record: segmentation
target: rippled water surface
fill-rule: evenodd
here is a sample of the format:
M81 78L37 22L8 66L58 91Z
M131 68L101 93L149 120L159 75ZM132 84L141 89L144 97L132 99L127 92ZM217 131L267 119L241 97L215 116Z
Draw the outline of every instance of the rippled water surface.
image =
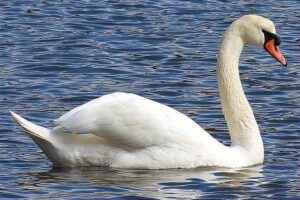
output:
M33 199L46 198L71 199L90 198L136 199L140 198L213 199L260 198L283 199L300 198L299 179L300 107L299 86L300 2L296 0L270 1L142 1L61 1L5 0L0 2L0 149L0 198L29 198ZM226 144L230 142L226 125L222 114L217 90L215 64L217 51L223 31L232 21L242 15L254 13L266 16L274 21L282 40L281 50L290 63L286 68L274 61L264 50L249 48L243 52L240 63L241 75L244 88L257 118L265 145L265 161L262 165L234 170L219 168L208 168L168 170L130 170L95 168L55 169L37 146L10 117L9 110L13 110L42 126L53 127L53 120L70 109L104 94L117 91L133 92L173 107L192 118L215 137Z

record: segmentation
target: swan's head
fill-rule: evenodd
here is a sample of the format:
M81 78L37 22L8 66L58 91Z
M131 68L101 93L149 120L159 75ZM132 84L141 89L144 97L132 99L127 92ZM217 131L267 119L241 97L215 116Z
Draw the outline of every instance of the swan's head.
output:
M239 19L234 22L233 25L237 27L241 35L243 40L246 45L254 45L260 48L263 48L278 61L284 65L286 66L287 64L286 60L281 53L279 47L280 43L280 39L278 35L276 33L275 26L272 21L266 18L260 16L254 15L245 15Z

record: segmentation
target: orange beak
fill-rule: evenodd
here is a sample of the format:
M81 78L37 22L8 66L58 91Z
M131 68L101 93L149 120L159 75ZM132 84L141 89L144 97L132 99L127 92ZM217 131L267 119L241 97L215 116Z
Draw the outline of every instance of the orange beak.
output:
M265 43L264 47L268 53L272 55L276 60L285 66L287 66L287 62L286 60L281 53L279 47L275 45L275 41L276 40L273 39L269 40L269 41Z

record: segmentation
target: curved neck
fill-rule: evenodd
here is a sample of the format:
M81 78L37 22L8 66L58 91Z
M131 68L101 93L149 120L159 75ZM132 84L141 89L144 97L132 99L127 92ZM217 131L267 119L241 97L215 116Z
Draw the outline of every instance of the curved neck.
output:
M259 130L253 112L245 95L242 86L240 79L238 66L239 58L244 46L244 43L238 32L233 29L228 29L224 35L222 44L219 51L217 67L217 72L220 96L221 100L222 108L228 127L232 143L232 146L240 146L252 152L263 154L263 146Z

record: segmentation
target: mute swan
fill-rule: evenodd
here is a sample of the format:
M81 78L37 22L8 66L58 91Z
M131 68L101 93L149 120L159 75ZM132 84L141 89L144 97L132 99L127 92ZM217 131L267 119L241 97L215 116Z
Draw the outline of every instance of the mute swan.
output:
M182 168L192 168L200 166L216 166L234 168L249 166L263 162L264 156L263 142L254 115L245 95L240 81L238 65L240 55L245 45L253 45L264 49L283 65L288 65L279 49L280 39L276 33L274 24L268 19L254 15L246 15L233 22L225 32L218 56L217 67L217 75L222 108L227 122L232 143L230 147L224 145L215 139L187 116L169 107L134 94L122 93L109 94L93 100L68 112L56 120L57 127L51 130L34 124L11 111L13 118L25 129L56 167L87 166L103 166L120 168L151 169ZM75 134L69 134L62 130L67 130ZM83 132L87 134L77 134Z

